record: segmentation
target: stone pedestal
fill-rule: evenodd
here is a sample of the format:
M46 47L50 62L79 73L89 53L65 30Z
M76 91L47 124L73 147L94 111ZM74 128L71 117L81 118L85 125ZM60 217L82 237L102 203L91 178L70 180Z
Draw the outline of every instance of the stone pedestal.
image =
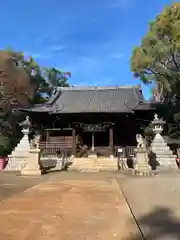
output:
M21 171L21 170L27 163L29 157L29 153L26 154L22 153L15 153L17 154L9 155L8 156L8 162L4 170L5 171L11 172L16 171Z
M30 149L30 154L28 158L27 164L25 166L21 171L21 174L24 175L41 175L40 164L39 166L40 154L40 149Z
M135 168L134 166L135 171L139 173L140 176L141 174L142 172L142 176L144 173L150 172L151 168L148 163L149 160L147 151L146 149L142 150L144 149L140 150L137 150L136 155L136 163Z

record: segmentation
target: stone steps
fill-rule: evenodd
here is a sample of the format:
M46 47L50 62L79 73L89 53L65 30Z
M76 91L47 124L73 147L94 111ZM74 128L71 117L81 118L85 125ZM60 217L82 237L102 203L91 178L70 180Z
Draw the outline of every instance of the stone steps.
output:
M69 168L69 170L74 170L86 172L96 172L104 170L109 171L117 171L117 163L116 159L108 159L88 158L75 158L72 165Z

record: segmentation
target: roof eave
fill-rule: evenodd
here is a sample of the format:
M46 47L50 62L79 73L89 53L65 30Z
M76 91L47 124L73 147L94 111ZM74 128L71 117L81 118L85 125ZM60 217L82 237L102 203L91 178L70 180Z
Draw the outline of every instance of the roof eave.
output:
M133 113L133 110L130 110L126 111L91 111L85 112L87 111L75 112L68 112L60 111L56 111L48 112L53 115L56 114L103 114L101 113L108 114L121 114L126 113L124 114L129 113Z
M35 110L31 109L28 109L18 108L18 111L24 112L28 112L31 113L29 112L34 113L38 113L36 112L41 113L49 113L49 111L45 111L37 110L33 109Z

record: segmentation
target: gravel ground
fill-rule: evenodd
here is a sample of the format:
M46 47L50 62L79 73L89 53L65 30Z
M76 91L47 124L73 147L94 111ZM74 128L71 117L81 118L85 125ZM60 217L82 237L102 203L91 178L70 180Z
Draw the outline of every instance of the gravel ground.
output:
M137 177L129 175L125 175L118 173L86 173L70 172L52 173L39 177L23 177L13 173L6 173L2 172L0 175L0 200L10 197L15 194L18 194L33 186L43 182L52 183L53 181L60 182L67 180L79 180L88 179L89 181L98 180L106 180L107 183L113 179L117 180L121 189L142 232L146 240L180 240L180 209L179 205L180 199L180 173L172 173L159 175L156 177ZM140 238L135 235L125 240L139 240Z
M14 240L18 239L25 240L37 240L41 239L48 240L76 240L113 240L111 239L126 240L131 239L134 235L138 234L138 240L142 239L138 228L116 180L109 175L98 174L64 173L59 173L39 179L30 179L28 178L20 180L15 176L11 176L11 180L16 179L17 183L13 186L22 185L27 189L31 182L32 187L25 191L10 197L0 202L0 239L7 240ZM33 186L38 183L40 184Z

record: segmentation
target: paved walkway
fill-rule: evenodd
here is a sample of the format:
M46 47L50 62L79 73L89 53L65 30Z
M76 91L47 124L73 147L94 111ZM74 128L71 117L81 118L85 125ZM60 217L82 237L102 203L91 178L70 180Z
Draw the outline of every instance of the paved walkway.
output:
M42 239L47 240L95 240L109 240L116 239L131 240L132 236L136 236L141 240L137 226L132 216L121 191L116 181L111 178L104 178L100 176L92 177L88 180L88 174L81 175L81 177L72 178L73 174L66 174L64 178L62 173L55 175L35 186L27 190L2 201L0 204L0 239L5 240L38 240ZM72 177L68 178L67 175Z
M108 239L140 240L141 238L134 222L125 202L120 189L122 190L133 213L146 240L180 240L180 234L180 173L163 175L155 177L135 177L118 173L90 173L61 172L46 175L38 178L28 177L21 177L15 174L5 173L0 173L0 240L18 240L44 239L71 239L87 239L110 240ZM119 186L118 187L115 180L117 180Z
M159 176L154 178L132 177L121 179L119 181L120 186L123 191L140 227L146 240L180 240L180 173L176 174L173 173L169 174L163 174ZM139 240L138 236L135 235L131 240Z

